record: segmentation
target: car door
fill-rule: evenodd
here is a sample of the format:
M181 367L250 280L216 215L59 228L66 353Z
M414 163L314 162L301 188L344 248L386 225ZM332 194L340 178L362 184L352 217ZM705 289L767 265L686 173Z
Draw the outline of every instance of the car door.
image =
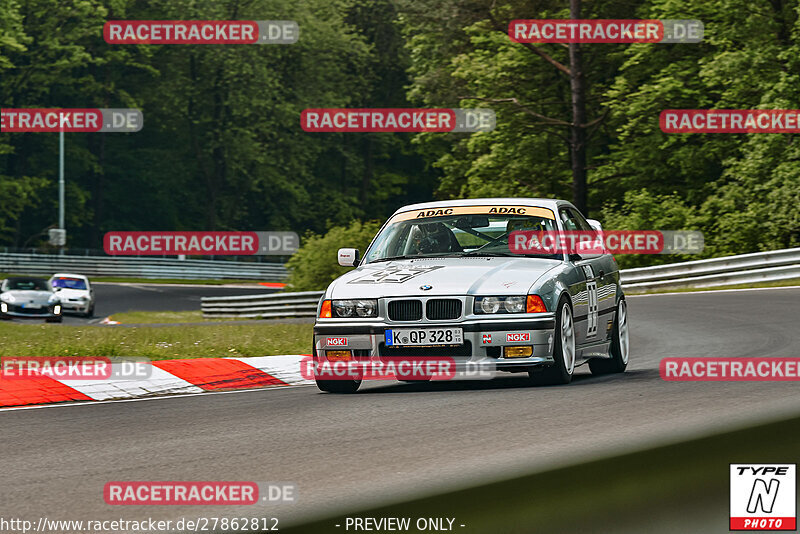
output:
M619 278L618 266L611 253L604 253L587 260L591 263L595 275L597 304L597 340L602 341L606 339L610 339L611 329L616 311L616 301ZM581 227L590 231L594 231L584 217L575 208L569 208L569 210L577 220Z
M576 329L576 344L581 345L593 344L605 339L605 329L599 328L601 311L608 302L601 302L601 298L608 290L607 286L609 278L603 255L585 255L571 254L570 259L583 276L583 283L579 285L573 298L574 314ZM578 211L570 207L562 207L559 211L559 215L564 231L592 231L591 227Z

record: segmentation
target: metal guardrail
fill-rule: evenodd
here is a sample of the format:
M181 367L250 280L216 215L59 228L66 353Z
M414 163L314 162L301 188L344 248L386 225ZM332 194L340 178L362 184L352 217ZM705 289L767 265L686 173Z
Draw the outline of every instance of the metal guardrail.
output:
M649 290L719 287L730 285L800 278L800 248L749 254L641 268L621 270L621 278L624 289L634 293ZM202 302L203 317L211 318L241 317L254 318L303 317L314 317L322 291L224 297L203 297Z
M738 284L745 284L768 281L778 281L796 278L800 278L800 248L747 254L642 268L621 270L621 278L624 288L635 292L650 290L721 287Z
M18 274L49 276L58 272L77 273L92 277L111 277L161 279L232 279L273 281L285 279L288 275L286 269L282 264L259 262L239 262L219 260L179 260L174 258L48 255L34 254L0 254L0 272Z
M201 303L204 318L228 318L232 317L253 318L302 317L315 317L318 303L324 292L320 291L312 291L308 292L280 293L275 294L222 297L203 297Z

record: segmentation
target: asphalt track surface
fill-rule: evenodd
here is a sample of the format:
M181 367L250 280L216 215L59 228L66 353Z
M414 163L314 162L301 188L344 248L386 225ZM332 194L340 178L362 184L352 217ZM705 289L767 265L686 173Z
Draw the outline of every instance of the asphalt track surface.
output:
M511 375L485 381L415 385L380 382L370 384L355 395L320 394L313 386L121 402L53 407L0 412L3 445L0 472L0 517L67 519L87 519L263 516L280 518L281 525L330 513L361 509L385 500L414 496L680 440L800 412L797 384L786 382L666 382L659 379L658 362L665 356L798 357L798 288L631 297L629 301L632 355L627 374L592 378L584 365L570 385L536 388ZM105 505L102 496L105 482L122 480L205 480L290 481L299 484L299 501L293 504L241 507L125 507ZM469 525L456 531L470 532Z
M271 293L277 290L264 287L255 286L251 288L239 287L226 287L210 285L135 284L94 283L96 304L94 317L88 319L69 313L64 315L63 324L78 324L95 323L115 313L131 311L184 311L201 310L201 297L242 295Z

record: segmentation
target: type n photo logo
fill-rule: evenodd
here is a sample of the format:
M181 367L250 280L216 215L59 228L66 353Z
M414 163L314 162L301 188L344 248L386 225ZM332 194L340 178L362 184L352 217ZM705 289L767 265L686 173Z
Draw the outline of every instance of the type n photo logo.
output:
M796 527L796 464L730 464L730 530L777 531L794 531Z

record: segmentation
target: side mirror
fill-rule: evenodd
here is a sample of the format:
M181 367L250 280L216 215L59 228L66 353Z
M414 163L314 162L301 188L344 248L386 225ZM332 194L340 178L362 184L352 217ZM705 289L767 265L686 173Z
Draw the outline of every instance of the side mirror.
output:
M591 227L593 229L597 231L602 231L602 226L600 222L594 219L587 219L587 221Z
M357 265L359 261L359 253L358 249L350 248L342 248L338 250L338 261L339 265L346 267L352 267Z

